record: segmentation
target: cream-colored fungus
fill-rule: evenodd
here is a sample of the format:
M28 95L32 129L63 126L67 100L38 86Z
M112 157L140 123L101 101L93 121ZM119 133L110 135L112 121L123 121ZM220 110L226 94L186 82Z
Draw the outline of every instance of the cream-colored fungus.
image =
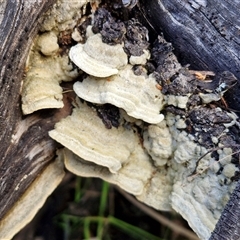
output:
M128 59L126 54L123 49L123 45L119 44L115 45L110 45L103 43L100 34L96 34L89 37L84 45L80 43L74 46L70 49L69 56L72 61L81 69L90 75L97 77L108 77L112 75L117 74L119 69L123 68L127 63Z
M97 78L90 76L86 78L81 82L76 82L73 87L77 95L84 100L89 101L93 103L102 104L109 103L114 105L125 110L127 114L137 119L140 119L146 122L151 123L157 123L161 122L164 118L160 111L163 107L163 96L161 92L156 88L156 82L155 78L151 75L146 77L142 75L138 76L133 73L131 65L127 65L124 69L120 70L118 74L108 78L109 79L101 78Z

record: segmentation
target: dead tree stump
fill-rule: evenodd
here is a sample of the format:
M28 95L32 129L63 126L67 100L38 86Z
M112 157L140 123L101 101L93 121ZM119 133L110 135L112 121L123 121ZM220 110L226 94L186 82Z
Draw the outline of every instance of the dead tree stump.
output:
M1 91L0 100L0 144L1 148L0 155L0 219L3 217L45 167L54 159L56 144L48 137L48 132L62 115L64 110L49 110L38 112L26 117L22 116L20 105L20 95L21 83L24 73L24 66L31 42L37 31L42 15L55 1L51 0L25 1L11 1L3 0L0 4L0 87ZM224 1L218 0L201 1L195 0L184 1L174 0L150 0L146 1L142 0L139 5L141 9L145 14L148 20L157 32L163 31L167 40L172 42L180 61L184 64L189 64L196 69L219 71L229 70L240 79L240 42L239 38L240 28L239 10L240 4L238 0L228 0ZM238 213L240 212L239 190L240 182L237 187L221 218L211 239L232 239L237 235L240 239L238 222L240 217ZM236 110L240 110L239 83L238 86L231 90L227 96L230 107ZM25 175L30 176L19 184ZM228 231L229 224L233 230ZM42 150L36 152L37 147ZM18 191L13 190L18 186Z
M44 112L34 114L27 117L22 117L20 102L20 95L21 83L24 73L24 67L30 46L35 35L42 15L51 5L54 1L45 0L37 1L9 1L5 0L0 3L0 76L0 87L1 91L0 98L0 122L1 126L0 131L0 186L0 220L19 198L36 177L53 158L55 154L55 142L48 137L48 129L53 127L56 115L50 114L44 116ZM18 184L25 175L30 175L27 179ZM42 151L36 151L36 147L40 147ZM13 190L19 185L18 191ZM52 119L52 121L46 121Z

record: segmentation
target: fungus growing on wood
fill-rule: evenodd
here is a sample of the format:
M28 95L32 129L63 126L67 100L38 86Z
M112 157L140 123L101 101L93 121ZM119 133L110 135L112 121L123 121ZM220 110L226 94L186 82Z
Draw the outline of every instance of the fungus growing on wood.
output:
M56 124L55 129L49 132L49 135L54 139L72 151L77 155L87 161L94 162L94 163L108 168L110 172L116 173L125 164L129 162L134 151L139 142L138 138L134 133L133 129L129 129L122 127L106 129L102 121L97 115L96 111L85 104L78 103L79 107L74 109L72 115L62 120Z
M37 45L41 53L46 56L50 56L57 52L59 50L58 39L55 33L53 32L48 32L39 36L37 43Z
M74 83L74 90L80 98L90 101L95 108L100 107L93 105L109 103L121 108L120 125L116 128L106 129L101 119L97 117L97 111L85 104L75 102L75 108L72 114L55 125L55 129L50 131L48 135L66 147L59 151L59 161L64 161L66 168L70 171L80 176L91 177L99 177L117 185L136 196L140 200L153 207L160 210L169 210L173 208L186 218L193 230L203 239L208 238L216 223L235 185L233 179L238 172L238 168L232 159L232 155L226 159L230 153L225 150L230 146L224 147L228 142L235 143L232 136L239 132L234 114L203 104L220 99L209 95L204 97L198 93L206 87L206 83L194 85L195 79L178 62L176 57L172 52L172 47L162 37L158 37L157 47L151 51L151 60L156 66L157 73L148 76L147 70L137 77L132 70L132 66L127 64L127 55L123 50L125 46L119 44L112 46L102 42L100 33L87 36L87 42L72 47L69 55L73 62L90 75L82 81ZM25 114L44 108L62 107L62 90L59 86L59 82L71 80L80 74L68 61L67 50L62 52L62 57L56 55L58 46L54 44L51 50L40 47L45 41L39 39L37 48L33 48L35 52L30 58L29 70L23 85L22 98L23 103L22 107ZM58 32L69 26L75 27L77 21L72 18L77 15L78 9L80 3L76 3L77 8L73 7L70 15L63 6L61 11L51 12L54 16L52 20L47 16L42 27L43 31L52 30ZM145 46L150 46L146 38L143 50L147 54L129 56L130 64L144 64L149 58L149 53ZM14 207L2 222L5 233L11 227L11 213L15 211ZM212 145L223 148L222 152L218 151L215 155L206 154ZM63 13L63 23L55 21L59 16L59 12ZM20 201L16 209L20 209L25 203ZM48 193L42 192L41 199L45 199ZM130 44L134 49L138 51L138 45ZM37 190L28 196L41 194ZM48 39L55 43L56 37ZM164 117L160 112L165 107ZM19 228L28 222L24 220ZM39 50L43 54L49 57L40 56ZM216 91L215 85L209 90ZM51 36L42 34L42 38ZM124 118L122 108L126 111ZM235 133L231 133L233 125ZM20 218L24 214L20 210ZM132 21L132 27L137 22ZM142 28L133 28L137 31ZM37 208L31 213L35 214Z
M73 87L77 95L81 98L85 100L93 103L102 104L109 103L114 105L125 110L127 114L137 119L141 119L149 123L157 123L161 122L164 118L160 111L163 107L163 96L161 92L156 88L156 82L155 78L151 75L147 76L138 76L133 73L131 65L127 65L124 69L120 70L118 74L108 78L109 79L101 78L95 78L91 76L87 77L81 82L76 82Z
M157 166L161 166L165 165L172 155L173 154L172 139L171 135L165 121L162 121L160 124L156 125L149 125L143 134L143 140L144 138L143 144L147 151L154 161L155 165Z
M113 45L109 45L102 42L101 34L96 34L89 37L85 44L78 44L74 46L70 49L69 56L72 61L81 69L87 73L93 76L100 77L108 77L112 75L117 74L119 69L123 68L127 63L128 59L127 58L127 54L125 53L121 44Z
M47 57L43 57L33 46L33 51L31 52L30 57L27 68L28 68L23 84L22 91L22 110L24 114L29 114L33 112L41 109L58 108L63 108L63 103L62 88L60 87L60 83L62 80L66 81L70 81L74 79L79 74L77 70L73 68L72 64L68 60L68 56L63 56L63 57L55 55Z
M167 176L167 172L163 170L158 172L149 160L149 157L143 150L139 145L135 151L130 158L128 163L121 168L118 172L114 173L110 172L106 167L89 162L74 154L66 148L63 149L58 152L58 155L64 158L64 162L67 169L75 174L79 176L86 177L97 177L109 182L117 185L126 191L134 195L141 201L157 209L164 210L170 210L171 206L169 202L169 196L171 192L172 188L171 183L171 179Z

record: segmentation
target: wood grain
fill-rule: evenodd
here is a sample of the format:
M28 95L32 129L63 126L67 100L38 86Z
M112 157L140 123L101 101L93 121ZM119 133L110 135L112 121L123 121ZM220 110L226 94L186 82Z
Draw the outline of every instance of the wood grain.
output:
M222 213L221 217L216 226L214 231L211 236L212 237L208 240L220 240L218 239L225 240L231 240L240 239L240 205L239 201L240 197L240 183L238 182L237 186L232 194L230 199L223 212Z
M25 1L11 1L5 0L0 2L0 99L0 172L0 219L12 206L46 165L54 157L55 143L47 136L47 130L52 127L57 118L52 114L38 113L23 119L20 107L20 90L24 72L24 67L29 48L36 33L43 13L55 2L51 0Z
M210 70L216 72L221 72L227 70L233 73L240 81L240 37L240 20L239 16L240 2L237 0L182 0L152 0L146 1L142 0L140 5L142 9L149 21L158 33L163 32L166 39L172 43L179 60L183 65L190 64L191 69L206 70ZM239 83L227 93L227 100L230 107L240 114L240 83Z

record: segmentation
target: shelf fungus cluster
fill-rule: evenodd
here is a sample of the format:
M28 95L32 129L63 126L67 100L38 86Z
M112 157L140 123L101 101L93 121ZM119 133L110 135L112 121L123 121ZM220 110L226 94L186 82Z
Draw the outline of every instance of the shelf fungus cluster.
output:
M40 35L35 42L29 57L28 68L22 90L22 108L25 115L44 108L59 108L63 107L61 81L73 81L73 90L76 94L76 99L72 99L73 110L71 115L61 120L49 133L50 137L62 144L63 148L57 150L58 160L63 162L68 170L80 176L89 177L98 177L119 186L143 202L159 210L175 210L181 214L201 239L208 239L217 221L235 186L235 180L239 174L238 161L238 141L233 137L235 132L240 132L237 115L221 107L221 99L225 91L234 85L235 79L231 73L217 74L213 77L211 73L202 81L199 77L200 73L189 71L187 67L182 67L173 53L171 44L167 42L160 36L150 45L146 28L135 19L124 21L114 12L113 17L108 9L100 7L96 9L97 4L90 1L92 12L89 17L82 9L83 18L76 10L85 5L72 7L66 14L65 25L63 20L64 10L60 6L63 2L57 6L63 10L52 12L54 21L47 15ZM60 36L63 30L70 32L69 43L60 45ZM63 16L58 24L54 14L62 11Z
M69 57L77 66L90 75L97 77L108 77L117 74L119 69L120 69L126 65L128 60L127 55L123 50L123 46L119 44L111 46L107 44L102 42L101 35L99 34L94 34L88 38L85 44L80 43L72 47L69 52Z

